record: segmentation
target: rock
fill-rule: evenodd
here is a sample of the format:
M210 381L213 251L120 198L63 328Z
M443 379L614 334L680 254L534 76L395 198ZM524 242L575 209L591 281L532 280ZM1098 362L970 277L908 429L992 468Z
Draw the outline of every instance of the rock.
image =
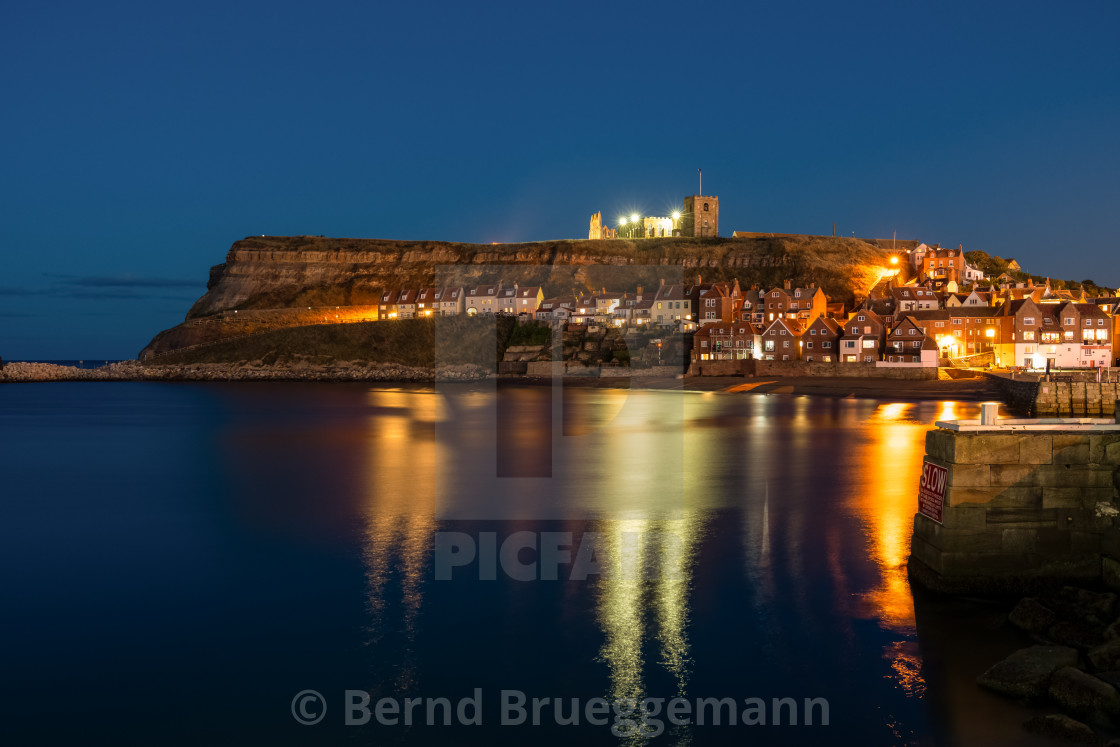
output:
M1030 632L1041 633L1046 631L1057 622L1057 616L1054 611L1040 603L1036 598L1028 597L1021 600L1011 612L1008 619L1011 623L1017 627Z
M1120 669L1120 639L1113 639L1095 648L1088 652L1087 656L1094 669L1101 671L1108 671Z
M1120 714L1120 693L1110 684L1094 676L1073 667L1066 667L1055 672L1051 678L1048 691L1051 699L1064 708L1079 714L1089 714L1100 712L1111 714Z
M1078 661L1078 652L1072 648L1061 646L1034 646L1014 652L1002 661L994 665L976 679L979 685L1008 696L1032 698L1039 697L1046 693L1052 673L1059 669L1076 666Z
M1120 691L1120 671L1106 671L1102 672L1096 672L1094 676L1111 685Z
M1104 631L1103 635L1106 641L1120 639L1120 620L1118 620L1109 625Z
M1067 586L1052 594L1040 600L1052 609L1061 611L1060 617L1070 620L1083 619L1090 616L1102 622L1115 619L1118 614L1117 604L1118 600L1117 594L1110 592L1094 592L1076 587Z
M1024 728L1033 733L1052 738L1063 739L1079 743L1096 744L1098 740L1092 729L1087 725L1067 716L1059 714L1053 714L1042 716L1035 716L1024 723Z
M1073 621L1061 621L1053 625L1046 633L1047 637L1052 641L1059 644L1085 649L1090 649L1100 645L1105 640L1103 627L1099 624L1088 620L1077 620Z

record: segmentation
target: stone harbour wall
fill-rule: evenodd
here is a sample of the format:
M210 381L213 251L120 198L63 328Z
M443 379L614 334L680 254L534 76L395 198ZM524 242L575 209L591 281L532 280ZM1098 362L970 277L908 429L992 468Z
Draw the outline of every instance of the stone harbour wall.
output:
M955 593L1014 593L1050 582L1100 579L1108 557L1120 560L1120 430L962 431L939 429L927 433L926 460L948 469L941 524L919 512L915 518L909 567L912 578L930 588Z
M1070 416L1106 417L1115 414L1115 404L1120 386L1113 382L1100 383L1096 382L1067 382L1043 381L1038 383L1035 401L1035 411L1039 417Z

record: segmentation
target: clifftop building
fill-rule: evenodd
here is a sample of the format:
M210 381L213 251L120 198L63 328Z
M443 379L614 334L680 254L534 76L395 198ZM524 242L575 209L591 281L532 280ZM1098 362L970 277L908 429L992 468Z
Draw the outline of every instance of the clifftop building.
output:
M681 217L681 235L692 237L715 237L719 235L719 196L710 196L692 195L684 198L684 207Z
M589 240L604 239L615 239L617 234L615 230L603 224L602 220L601 211L591 215L589 231Z
M611 228L603 223L601 211L590 216L589 239L626 238L647 238L672 236L695 237L717 237L719 233L719 196L692 195L684 197L682 209L673 213L670 217L660 217L633 215L620 217L617 229Z

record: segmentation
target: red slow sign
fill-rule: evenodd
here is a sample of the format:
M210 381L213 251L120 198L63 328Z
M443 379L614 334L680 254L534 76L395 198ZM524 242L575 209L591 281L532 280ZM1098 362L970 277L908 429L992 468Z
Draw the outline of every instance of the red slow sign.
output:
M945 490L947 479L947 468L940 466L925 460L919 485L919 512L937 522L942 524L942 518Z

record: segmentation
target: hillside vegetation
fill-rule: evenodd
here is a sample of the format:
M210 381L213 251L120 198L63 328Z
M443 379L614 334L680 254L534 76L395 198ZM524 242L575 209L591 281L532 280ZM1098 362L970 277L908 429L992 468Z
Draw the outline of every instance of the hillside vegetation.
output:
M259 361L265 365L282 364L303 360L318 364L339 362L390 363L419 367L474 364L492 370L507 345L515 322L510 318L477 318L461 316L430 319L412 319L389 322L374 322L304 326L279 329L163 354L148 360L148 364L167 365L207 363L234 363Z

